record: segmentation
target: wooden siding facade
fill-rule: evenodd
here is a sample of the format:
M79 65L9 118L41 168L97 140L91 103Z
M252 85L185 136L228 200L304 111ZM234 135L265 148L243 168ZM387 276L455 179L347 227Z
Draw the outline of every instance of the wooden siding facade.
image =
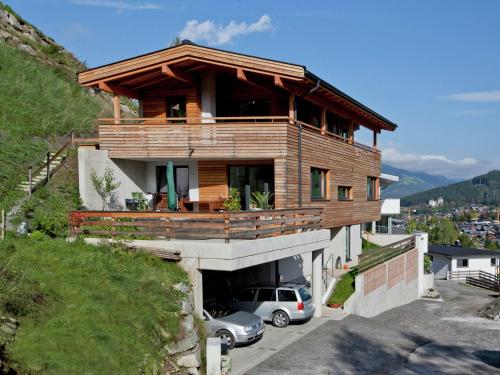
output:
M323 227L330 228L373 221L380 219L380 200L367 200L367 177L380 175L381 156L379 151L340 140L335 137L323 134L317 129L300 127L288 120L282 119L274 122L236 123L143 124L131 125L100 125L99 130L100 148L108 151L110 158L149 160L172 158L191 158L198 161L199 196L201 201L214 201L228 196L228 166L238 164L274 164L275 207L279 209L292 208L299 208L299 132L301 131L302 162L301 166L302 208L323 208ZM311 200L311 168L320 168L328 171L329 195L323 200ZM352 200L339 200L337 194L338 186L347 186L352 188Z

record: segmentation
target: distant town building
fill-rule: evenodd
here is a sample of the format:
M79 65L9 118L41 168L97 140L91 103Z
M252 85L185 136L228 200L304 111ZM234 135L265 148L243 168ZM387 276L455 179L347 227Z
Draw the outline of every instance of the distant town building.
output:
M442 197L440 197L436 200L433 199L429 200L428 205L433 208L438 207L442 207L444 203L444 201Z

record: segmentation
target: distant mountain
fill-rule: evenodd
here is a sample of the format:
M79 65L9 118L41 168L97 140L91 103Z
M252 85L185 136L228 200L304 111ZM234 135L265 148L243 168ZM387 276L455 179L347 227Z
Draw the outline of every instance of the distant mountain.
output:
M494 170L486 174L475 177L469 180L429 190L408 196L401 199L401 205L406 206L412 206L426 203L431 199L436 199L443 196L445 206L454 207L466 206L472 204L480 204L498 206L500 205L500 170Z
M386 164L382 164L382 172L385 173L395 175L400 177L399 182L395 183L382 190L382 194L383 198L399 198L434 188L449 185L457 180L451 180L443 176L438 176L432 175L422 172L413 172L406 170L397 168Z

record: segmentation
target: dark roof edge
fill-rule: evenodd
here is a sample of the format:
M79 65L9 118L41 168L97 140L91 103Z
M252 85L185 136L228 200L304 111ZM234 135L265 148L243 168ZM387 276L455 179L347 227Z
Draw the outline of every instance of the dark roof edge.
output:
M429 245L428 253L434 253L449 256L455 257L462 256L492 256L500 257L500 251L496 250L492 250L472 248L467 248L458 246L450 245Z
M322 85L329 90L340 96L369 113L390 126L394 131L399 126L366 106L358 101L337 88L306 69L305 68L305 73L306 77L316 81L320 80Z

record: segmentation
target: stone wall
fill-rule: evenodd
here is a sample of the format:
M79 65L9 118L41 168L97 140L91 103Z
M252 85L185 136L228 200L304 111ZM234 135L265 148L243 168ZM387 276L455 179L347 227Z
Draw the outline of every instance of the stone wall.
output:
M17 320L9 317L0 316L0 373L9 373L9 366L4 355L4 351L7 344L14 339L17 330L18 324Z

